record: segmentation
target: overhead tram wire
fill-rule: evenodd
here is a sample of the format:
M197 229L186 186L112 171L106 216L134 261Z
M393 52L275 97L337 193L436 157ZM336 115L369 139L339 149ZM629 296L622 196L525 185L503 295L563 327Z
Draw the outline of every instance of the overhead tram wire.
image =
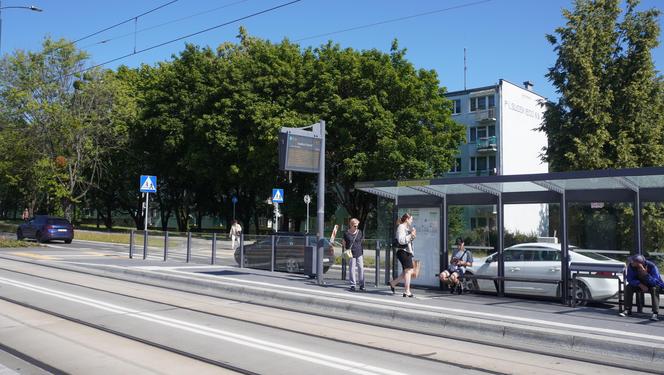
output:
M169 2L147 11L136 16L132 17L108 27L73 41L72 44L75 44L81 41L109 30L121 25L129 22L148 14L167 6L173 4L179 0L173 0Z
M79 42L114 28L137 19L140 17L144 16L179 1L180 0L173 0L167 3L166 3L137 15L115 24L98 31L92 33L80 38L68 43L64 46L74 45ZM63 45L59 47L54 49L48 52L52 53L64 47Z
M119 39L159 28L168 25L210 13L242 3L249 1L250 0L240 0L228 4L203 11L169 21L137 30L136 32L132 32L119 35L86 45L80 48L83 49L106 43Z
M311 39L314 39L326 36L338 34L346 32L353 31L376 26L385 24L392 23L414 18L435 14L457 9L478 5L492 1L493 0L482 0L456 6L425 12L402 17L381 21L369 24L362 25L340 30L319 34L298 39L294 40L294 42L298 42Z
M88 71L89 70L135 55L169 44L201 34L225 26L247 19L263 14L288 6L303 0L294 0L289 2L285 3L260 11L219 24L211 27L164 42L112 59L89 67L66 75L66 76L70 76Z

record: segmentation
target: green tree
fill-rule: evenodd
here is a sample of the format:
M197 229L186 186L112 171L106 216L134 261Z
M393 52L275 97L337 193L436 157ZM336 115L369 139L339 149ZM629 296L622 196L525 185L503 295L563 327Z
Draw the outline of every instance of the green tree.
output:
M8 132L3 131L3 136L13 139L23 148L14 162L22 168L20 175L15 175L21 190L33 209L50 212L54 210L72 219L74 205L82 200L90 189L96 185L104 168L108 151L124 144L126 118L131 115L132 106L125 98L111 71L93 69L81 74L87 60L87 55L65 40L53 41L47 38L43 43L43 50L38 52L18 51L4 58L1 65L0 108Z
M639 0L627 0L623 11L618 0L576 0L574 10L563 10L566 25L556 29L556 35L546 36L558 56L547 76L561 96L556 103L549 103L541 129L548 135L548 145L543 152L543 160L549 162L551 171L558 171L657 166L664 162L664 94L661 77L655 69L651 50L658 45L660 32L659 21L660 11L655 9L637 11ZM632 208L622 208L618 215L617 246L631 249L634 236L631 227ZM570 221L616 213L607 209L594 214L587 208ZM655 231L658 236L664 235L660 226L649 219L655 215L647 215L645 225L648 231Z
M664 114L661 110L664 96L662 92L661 77L657 75L652 58L652 49L658 45L659 31L658 19L660 11L653 9L641 12L636 10L638 0L629 0L622 19L618 0L577 0L573 11L563 10L567 24L557 29L555 34L546 36L559 56L547 75L560 95L558 102L549 104L541 130L547 133L549 141L543 156L553 171L613 168L661 165L664 160Z

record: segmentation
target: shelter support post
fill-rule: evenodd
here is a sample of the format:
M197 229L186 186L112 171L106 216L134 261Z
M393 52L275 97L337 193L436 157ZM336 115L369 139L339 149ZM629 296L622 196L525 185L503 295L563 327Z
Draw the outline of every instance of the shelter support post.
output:
M498 258L497 275L499 279L497 284L498 286L497 294L500 297L504 296L505 288L505 283L504 279L505 275L504 258L504 208L503 203L502 194L497 194L497 242Z

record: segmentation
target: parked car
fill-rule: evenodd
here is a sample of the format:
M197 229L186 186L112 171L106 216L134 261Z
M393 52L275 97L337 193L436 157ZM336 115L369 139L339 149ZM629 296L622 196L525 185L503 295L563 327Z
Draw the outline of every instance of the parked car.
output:
M523 243L504 249L505 277L551 280L561 280L561 244L549 243ZM577 278L578 282L576 296L577 300L606 300L615 296L618 292L618 281L610 278L579 277ZM559 284L519 281L505 281L505 293L556 297L560 296ZM476 259L472 267L467 268L467 273L481 276L497 276L497 252L486 257ZM569 246L570 262L617 264L623 263L594 252L575 252L579 249L574 246ZM472 279L468 281L466 286L481 291L496 291L493 280Z
M275 236L275 270L280 270L292 273L301 273L304 269L304 258L305 246L315 246L316 242L316 236L306 235L299 233L277 233ZM252 268L270 269L270 264L272 253L272 237L268 236L252 244L244 245L244 266ZM334 263L334 249L332 245L328 240L324 240L324 248L323 271L327 272ZM240 247L235 250L234 257L236 262L240 265Z
M44 215L37 215L25 223L20 224L16 233L18 241L28 237L36 240L39 242L47 242L53 240L62 240L66 243L71 243L74 237L74 230L72 225L67 219L63 218Z

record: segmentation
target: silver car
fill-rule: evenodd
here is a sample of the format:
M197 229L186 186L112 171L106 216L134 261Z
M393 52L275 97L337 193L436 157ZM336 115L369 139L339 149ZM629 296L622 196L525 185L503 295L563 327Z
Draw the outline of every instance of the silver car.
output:
M561 244L549 243L523 243L504 249L505 269L505 277L548 280L552 281L561 280ZM606 300L618 294L618 281L614 278L597 278L581 276L577 278L578 282L576 296L578 300ZM556 297L560 296L559 286L555 283L549 283L517 281L505 281L505 293ZM479 276L497 276L497 252L486 257L476 259L472 267L467 268L467 273ZM575 253L576 246L569 246L570 262L613 264L625 264L618 261L593 252ZM495 292L496 288L493 280L473 279L466 284L468 288L484 291Z

